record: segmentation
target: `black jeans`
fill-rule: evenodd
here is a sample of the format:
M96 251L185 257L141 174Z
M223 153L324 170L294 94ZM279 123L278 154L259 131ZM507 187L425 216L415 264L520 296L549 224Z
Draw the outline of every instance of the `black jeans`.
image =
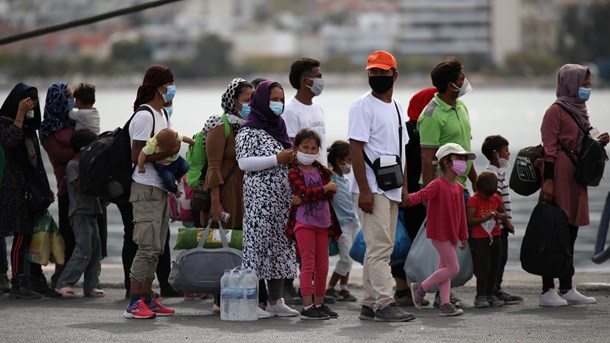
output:
M501 257L496 282L496 289L501 291L501 285L503 281L503 276L506 264L507 264L508 252L508 238L509 232L505 229L501 229L500 243L502 251L501 252Z
M566 291L572 289L572 280L575 270L574 270L573 261L568 275L559 278L559 289L562 291ZM571 243L570 247L570 251L573 255L574 251L574 247L578 232L578 226L569 225L570 237L570 241ZM542 283L543 293L555 287L554 278L542 277Z
M474 247L472 253L474 272L476 279L477 296L490 296L495 293L496 283L502 251L501 252L500 236L495 236L492 241L490 238L473 238L472 240Z
M132 241L134 227L133 220L133 208L131 203L126 203L117 205L121 214L124 227L124 236L122 252L122 257L124 273L124 282L126 291L130 292L130 272L132 264L138 248L137 244ZM168 282L168 278L171 270L171 253L169 245L169 230L163 254L159 257L159 261L156 270L157 277L161 291L172 291L172 289Z

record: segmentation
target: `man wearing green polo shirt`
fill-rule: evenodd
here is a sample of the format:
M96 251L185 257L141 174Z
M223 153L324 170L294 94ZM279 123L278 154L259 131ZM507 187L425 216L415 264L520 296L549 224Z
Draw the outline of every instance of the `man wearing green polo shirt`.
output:
M421 181L424 187L435 178L434 172L436 161L435 154L438 148L447 143L457 143L467 151L471 151L471 129L468 111L464 103L459 98L469 92L472 88L465 76L462 65L456 58L450 57L438 63L431 73L432 82L438 91L432 100L425 108L419 118L417 125L420 136L422 152L422 177ZM456 177L464 188L465 204L470 195L466 183L467 179L471 180L473 191L477 191L475 187L477 174L471 160L468 164L465 173ZM451 302L460 307L459 299L451 297ZM435 300L434 305L438 307L439 301Z

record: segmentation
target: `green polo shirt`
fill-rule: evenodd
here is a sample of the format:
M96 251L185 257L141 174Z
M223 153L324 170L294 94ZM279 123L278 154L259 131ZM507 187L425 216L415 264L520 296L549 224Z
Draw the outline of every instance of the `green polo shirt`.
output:
M418 120L417 126L420 136L421 147L426 148L437 149L448 143L457 143L467 151L471 151L471 129L468 111L464 103L458 98L455 107L449 105L439 98L438 92L423 111ZM465 174L457 176L458 181L467 189L466 182L468 174L472 165L472 161L468 161L468 166Z

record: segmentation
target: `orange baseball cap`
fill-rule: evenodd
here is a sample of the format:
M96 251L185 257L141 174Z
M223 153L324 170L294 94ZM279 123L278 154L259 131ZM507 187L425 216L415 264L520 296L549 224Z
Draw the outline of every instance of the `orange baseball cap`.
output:
M367 65L366 69L377 68L385 70L388 70L392 68L397 69L397 64L395 59L393 55L385 51L379 50L372 53L368 56Z

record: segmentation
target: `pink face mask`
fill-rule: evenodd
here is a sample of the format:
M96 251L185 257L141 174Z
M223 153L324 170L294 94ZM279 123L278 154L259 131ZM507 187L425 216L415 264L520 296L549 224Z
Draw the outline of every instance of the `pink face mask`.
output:
M460 175L464 174L467 168L467 161L461 160L453 160L452 163L451 169L458 175Z

